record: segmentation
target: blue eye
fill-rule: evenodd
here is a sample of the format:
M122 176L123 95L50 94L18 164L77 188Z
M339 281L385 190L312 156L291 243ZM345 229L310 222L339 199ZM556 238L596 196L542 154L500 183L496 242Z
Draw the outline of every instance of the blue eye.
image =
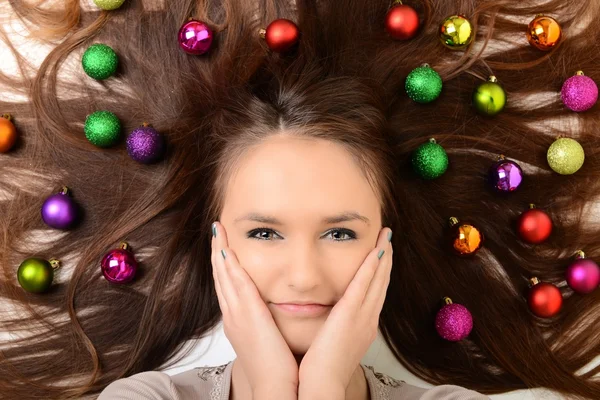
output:
M339 242L343 241L356 240L356 235L353 231L346 229L341 228L337 228L329 231L327 234L331 234L338 233L342 235L347 235L348 239L333 239ZM252 239L261 240L272 240L264 237L266 236L258 237L255 235L258 233L267 233L277 234L273 230L269 228L264 227L262 228L258 228L248 232L247 237Z

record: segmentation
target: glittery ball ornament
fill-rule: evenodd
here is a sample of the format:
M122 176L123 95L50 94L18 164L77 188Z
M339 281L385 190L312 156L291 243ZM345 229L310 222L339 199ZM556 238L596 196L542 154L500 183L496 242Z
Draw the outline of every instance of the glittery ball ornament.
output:
M546 282L540 282L538 278L534 277L529 280L531 285L527 298L528 306L533 313L539 317L544 318L548 318L557 314L561 310L563 299L560 290L553 284Z
M562 175L569 175L578 171L582 166L585 159L585 155L583 147L575 140L570 138L559 138L551 144L547 152L547 160L551 169Z
M119 247L119 248L112 250L105 254L101 261L101 269L104 276L109 282L119 284L124 284L132 281L134 278L137 271L138 265L133 254L129 251L129 247L126 242L122 242Z
M283 19L276 19L269 24L266 29L261 29L259 32L261 38L265 40L270 49L275 52L284 52L289 50L298 42L300 33L297 25L292 20L281 18Z
M474 34L470 21L464 15L452 15L443 20L439 28L439 36L442 44L448 48L455 50L459 50L468 46L472 41Z
M414 69L409 73L406 79L405 86L406 94L414 101L420 103L430 103L439 97L442 89L442 80L440 75L426 63Z
M100 8L104 10L113 10L117 9L121 7L125 0L94 0L94 3Z
M435 139L431 138L429 141L419 146L413 153L411 157L411 163L414 171L423 179L429 180L438 178L446 172L449 163L447 154L443 147L436 143Z
M119 119L114 113L107 111L97 111L87 117L85 122L84 131L89 142L99 147L109 147L115 144L120 139L121 131L121 124Z
M54 278L54 271L60 267L60 262L55 259L47 260L37 257L33 257L24 260L20 265L17 272L17 279L21 287L25 290L32 293L42 293L47 291L50 287Z
M104 44L93 44L84 53L82 59L82 66L87 75L98 80L104 80L111 76L116 72L118 65L118 56L112 48Z
M534 204L530 204L530 209L521 214L517 222L517 228L520 238L524 241L531 244L539 244L548 239L553 229L553 224L549 215L542 210L536 208Z
M398 0L389 10L386 15L385 24L385 29L392 38L400 40L404 40L409 39L415 36L418 30L420 22L419 21L419 17L415 9L408 5L402 4Z
M503 155L501 155L500 160L494 163L490 168L488 172L488 180L495 191L502 193L509 193L518 189L522 182L523 178L523 172L521 167L516 162L505 159Z
M130 133L126 141L128 154L131 158L140 163L149 164L154 162L161 158L165 149L165 141L163 136L152 127L145 123L144 125L136 129Z
M12 118L10 114L5 114L0 117L0 153L5 153L12 149L16 142L17 138L17 133L15 125L12 122Z
M481 115L494 116L503 110L506 103L506 94L503 88L497 82L496 77L492 75L488 79L488 81L478 85L473 94L472 102L475 108Z
M450 233L450 242L454 253L460 256L470 256L475 254L482 246L484 241L484 237L481 231L471 223L465 222L461 222L455 217L450 217L449 222L451 228Z
M446 340L456 342L465 339L470 333L473 327L473 321L472 316L468 309L462 305L454 303L452 301L449 297L445 297L444 300L445 304L438 312L435 319L435 326L439 336Z
M577 259L568 266L565 273L566 281L569 287L579 294L587 294L592 292L597 289L597 288L600 283L600 268L597 263L590 259L586 258L584 252L579 249Z
M598 88L594 80L587 76L586 77L582 71L577 71L575 75L567 79L564 83L561 90L561 99L564 105L569 109L576 112L583 112L593 107L598 99Z
M210 50L213 40L213 33L206 23L194 19L190 19L180 27L178 34L178 40L180 48L187 53L193 55L202 55Z
M559 42L562 36L562 29L556 20L549 16L537 15L528 25L526 35L530 44L540 50L548 51L555 47Z
M73 227L78 222L79 212L79 208L76 202L70 197L68 188L64 186L61 191L48 197L44 202L41 208L41 216L45 224L53 228L65 230Z

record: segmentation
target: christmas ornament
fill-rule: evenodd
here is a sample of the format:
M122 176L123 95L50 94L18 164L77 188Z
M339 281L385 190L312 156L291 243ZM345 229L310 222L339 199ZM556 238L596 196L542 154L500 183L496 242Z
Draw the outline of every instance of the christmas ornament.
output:
M412 166L414 170L421 178L428 180L437 178L444 174L448 167L448 157L443 147L437 143L434 138L430 138L429 141L419 146L413 153L411 159Z
M138 264L133 254L129 250L129 245L125 242L121 242L118 248L112 250L105 254L101 261L101 269L104 276L109 282L120 284L128 283L134 279L138 266Z
M565 106L571 110L577 112L582 112L587 110L594 106L598 99L598 88L593 79L584 75L583 71L579 70L572 76L565 81L561 90L561 99Z
M294 22L288 19L276 19L268 25L266 29L260 29L259 33L261 38L265 40L270 49L275 52L284 52L292 48L299 40L299 28Z
M202 55L210 50L213 40L213 33L206 23L191 18L180 27L178 34L178 40L180 48L185 52L192 55Z
M459 50L464 48L470 44L474 35L470 21L464 15L453 15L444 19L439 29L439 36L443 45L453 50Z
M561 309L563 299L560 290L553 284L545 282L540 282L537 277L530 278L530 284L531 284L527 299L528 305L532 312L539 317L546 318L556 315Z
M557 21L551 17L538 14L529 24L526 33L527 39L532 46L544 51L548 51L555 47L560 41L562 34L561 28Z
M450 217L449 222L451 228L450 235L453 251L460 256L470 256L475 254L483 245L484 237L480 230L470 223L465 222L461 222L455 217Z
M117 9L121 7L125 0L94 0L94 3L100 8L104 10L113 10Z
M410 71L406 79L405 89L409 97L416 102L421 103L428 103L433 101L439 97L442 89L442 79L438 73L426 63Z
M415 36L419 27L419 17L415 9L408 5L404 5L401 1L397 0L389 10L387 13L385 23L385 29L392 38L400 40L404 40L409 39Z
M475 108L481 114L489 116L494 116L503 110L506 102L506 94L502 87L498 84L495 76L491 75L488 79L488 81L478 85L473 94L472 101Z
M64 185L62 189L59 193L52 195L46 199L41 208L41 215L44 222L50 227L58 229L69 229L77 222L79 215L79 209L77 204L69 195L69 189Z
M568 286L576 292L580 294L587 294L592 292L597 288L600 283L600 268L597 263L585 257L585 253L578 249L576 260L569 265L565 273Z
M513 192L520 186L523 179L523 172L520 166L515 162L507 159L501 154L498 161L491 166L488 172L488 180L493 188L498 192L505 193Z
M578 171L582 166L585 159L585 155L583 147L575 140L570 138L559 138L551 144L547 152L547 160L551 169L560 174L565 175L569 175Z
M37 257L33 257L24 260L20 265L17 272L17 278L20 285L26 291L33 293L42 293L47 291L51 286L54 276L54 271L60 267L60 262L55 259L47 260Z
M97 111L87 117L85 122L84 131L87 139L96 146L101 147L109 147L115 144L120 138L121 128L121 124L118 118L114 113L107 111Z
M552 220L546 212L536 208L534 204L530 204L530 209L522 213L519 218L517 224L519 236L524 241L531 244L539 244L545 241L551 234L553 227Z
M445 304L437 313L435 320L435 326L439 336L446 340L456 342L464 339L469 335L473 327L473 321L472 316L468 309L462 305L451 302L453 301L448 297L444 297Z
M5 153L9 151L15 144L17 139L17 133L16 128L12 122L12 118L10 114L5 114L0 117L0 153Z
M111 76L116 72L118 64L118 56L112 48L104 44L93 44L84 53L82 59L82 65L86 74L91 77L98 80L104 80Z
M147 123L144 123L143 126L138 128L131 132L127 139L127 150L130 157L136 161L141 163L148 164L155 162L162 156L165 149L165 141L162 135Z

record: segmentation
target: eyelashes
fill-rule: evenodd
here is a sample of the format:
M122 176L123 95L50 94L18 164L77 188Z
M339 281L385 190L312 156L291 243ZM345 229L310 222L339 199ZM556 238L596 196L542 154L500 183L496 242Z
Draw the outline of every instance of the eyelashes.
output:
M331 230L325 235L329 235L333 233L337 232L350 238L347 239L332 239L335 241L340 242L347 241L356 240L356 235L354 231L343 228L335 228ZM257 228L247 233L247 238L258 240L270 241L273 239L266 239L260 238L255 235L258 233L266 232L276 234L276 232L269 228L263 227L261 228Z

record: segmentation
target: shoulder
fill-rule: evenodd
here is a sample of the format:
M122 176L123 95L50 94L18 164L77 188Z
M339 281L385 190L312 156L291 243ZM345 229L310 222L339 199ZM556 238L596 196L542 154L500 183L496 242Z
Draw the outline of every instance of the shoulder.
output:
M147 371L133 375L129 377L117 380L108 385L99 395L98 400L123 400L127 399L160 400L166 399L181 400L178 396L177 389L172 381L170 376L165 373L157 371Z

